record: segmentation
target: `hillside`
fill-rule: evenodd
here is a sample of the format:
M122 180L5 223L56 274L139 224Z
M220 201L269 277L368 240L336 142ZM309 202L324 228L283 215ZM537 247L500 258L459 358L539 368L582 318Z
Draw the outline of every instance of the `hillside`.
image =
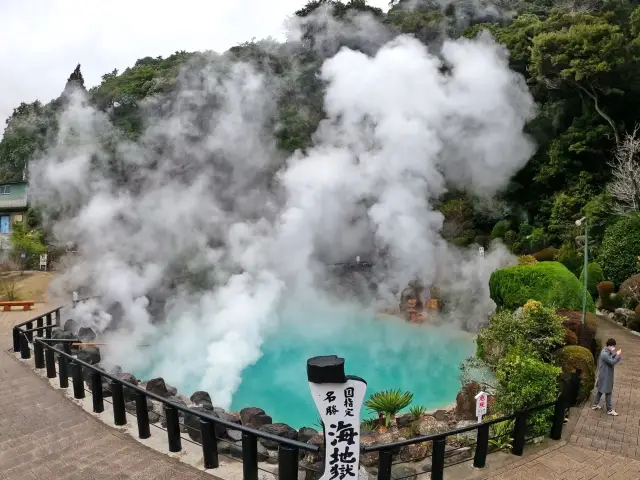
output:
M446 218L443 235L457 245L486 244L490 238L502 238L516 254L531 253L552 245L578 265L581 261L573 239L580 234L573 221L586 214L591 222L591 234L597 248L606 230L617 218L612 211L626 213L640 209L640 190L623 171L634 171L636 176L640 141L635 139L634 126L640 121L638 70L640 59L640 6L630 0L577 2L547 0L485 3L481 11L462 1L443 7L437 2L394 1L388 13L369 7L364 0L352 0L348 3L314 0L296 13L299 18L311 17L325 4L333 5L333 20L345 28L319 33L314 22L303 23L306 42L294 45L263 41L240 44L221 55L225 58L250 62L279 81L279 97L270 128L283 155L313 145L312 135L323 117L323 86L316 76L323 61L344 45L370 53L377 48L376 40L349 33L362 12L377 18L384 25L386 37L407 33L438 49L445 37L474 37L486 29L509 50L511 68L523 75L538 106L537 117L527 125L527 132L536 140L537 152L489 209L460 190L450 189L438 206ZM180 70L188 64L192 70L206 53L178 51L167 58L142 58L125 71L106 73L101 84L88 91L90 101L109 116L122 135L136 141L145 129L142 112L146 101L171 96ZM19 180L30 158L45 150L57 127L56 116L65 102L63 97L46 105L36 102L17 106L6 127L0 146L0 181ZM74 86L85 88L80 66L70 76L65 90ZM624 164L617 171L611 166L617 151ZM128 176L114 164L114 174Z

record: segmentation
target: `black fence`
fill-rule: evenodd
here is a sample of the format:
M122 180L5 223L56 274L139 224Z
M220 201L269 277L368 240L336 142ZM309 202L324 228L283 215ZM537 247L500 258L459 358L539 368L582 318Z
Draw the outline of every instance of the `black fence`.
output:
M258 480L259 465L258 438L278 444L277 476L282 480L298 479L300 469L306 470L316 480L322 473L300 465L300 458L305 453L322 454L320 446L285 438L239 424L172 402L167 399L121 379L75 357L71 353L72 343L80 340L52 338L53 328L62 328L60 321L62 306L13 327L13 350L20 353L22 359L31 359L31 344L36 369L46 369L47 378L59 377L60 388L68 388L70 375L75 399L85 399L85 380L90 386L94 413L104 413L105 396L103 390L103 382L107 381L111 393L114 424L120 426L126 425L125 389L134 394L138 434L139 438L144 439L151 437L148 406L148 398L162 403L165 413L167 441L170 453L182 451L182 440L179 417L179 412L199 418L202 454L205 469L214 469L219 467L218 439L215 425L241 432L241 454L244 480ZM408 462L393 461L404 447L430 442L431 452L431 480L443 480L445 467L458 463L446 462L453 452L447 452L446 438L476 431L473 467L484 468L490 449L490 427L503 422L514 421L513 429L509 433L511 454L522 456L529 432L528 419L535 413L551 409L549 436L555 440L560 440L567 412L575 404L580 384L580 370L576 370L565 383L563 390L556 401L499 418L442 433L416 437L392 443L360 447L362 455L377 453L378 480L391 480L392 465ZM63 343L64 351L54 347L51 343Z

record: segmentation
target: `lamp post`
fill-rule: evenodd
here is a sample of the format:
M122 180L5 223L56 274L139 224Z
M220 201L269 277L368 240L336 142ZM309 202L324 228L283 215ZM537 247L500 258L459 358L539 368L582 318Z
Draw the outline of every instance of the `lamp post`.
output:
M580 227L584 222L584 255L583 278L584 283L583 288L583 294L582 317L582 325L584 326L586 323L586 309L587 301L588 279L588 232L587 217L585 216L575 222L576 226Z

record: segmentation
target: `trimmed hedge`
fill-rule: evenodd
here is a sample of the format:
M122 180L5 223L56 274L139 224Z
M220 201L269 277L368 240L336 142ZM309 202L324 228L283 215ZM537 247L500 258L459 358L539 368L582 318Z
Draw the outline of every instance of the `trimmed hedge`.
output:
M580 346L567 346L560 349L556 352L556 364L562 368L561 380L564 381L578 368L582 371L580 389L578 396L578 403L581 404L585 402L591 394L595 381L595 364L593 356L589 350Z
M611 299L611 294L615 293L615 284L610 281L603 281L598 283L596 287L601 303L603 309L613 311L613 303Z
M494 271L491 276L489 282L491 298L495 301L498 307L514 310L524 305L527 301L532 299L540 301L546 306L571 310L582 310L583 288L576 276L571 273L565 266L558 262L540 262L532 265L517 265ZM587 310L595 313L595 307L592 297L587 295Z
M531 255L539 262L546 261L553 261L558 254L559 250L553 247L547 247Z
M625 280L637 272L637 263L640 252L640 216L634 215L635 216L624 217L606 229L599 253L599 262L603 267L605 278L612 280L616 285L620 285Z
M602 267L596 262L589 263L587 268L588 276L587 280L588 290L594 298L598 295L597 285L604 280ZM581 272L579 279L583 284L584 281L584 269L582 267Z

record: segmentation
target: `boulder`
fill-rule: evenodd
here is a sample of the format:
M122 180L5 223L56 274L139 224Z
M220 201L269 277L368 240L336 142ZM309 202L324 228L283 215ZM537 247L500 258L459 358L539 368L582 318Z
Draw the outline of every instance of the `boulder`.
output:
M191 414L185 414L184 423L187 428L187 432L194 441L201 442L200 423L200 418ZM190 409L233 423L240 423L223 411L209 410L201 406L197 406ZM215 423L215 434L218 439L223 438L227 432L227 426Z
M264 414L260 414L253 416L247 425L248 426L258 429L263 426L269 425L273 423L272 417L269 416Z
M167 391L168 391L170 396L175 396L179 393L178 392L177 388L166 384Z
M318 434L318 433L319 432L312 428L308 427L303 427L298 430L298 440L301 442L305 443L313 437Z
M228 453L233 457L242 460L242 443L240 440L229 445L227 449ZM265 461L269 461L270 456L270 452L266 449L262 445L258 444L258 451L257 449L258 457L258 461L264 462ZM275 456L277 464L277 452Z
M441 421L448 421L448 410L438 409L433 414L433 416L436 420Z
M412 424L415 419L411 413L404 413L406 414L399 415L396 417L396 421L398 428L403 428L408 427Z
M318 462L311 465L305 470L305 475L303 480L319 480L322 476L324 472L324 468L325 466L323 462Z
M181 433L188 433L191 429L187 428L185 424L185 422L184 417L180 417L178 418L179 424L179 429ZM166 429L167 427L167 421L166 417L160 417L161 419L160 423L161 427Z
M431 448L430 442L421 442L423 443L414 444L402 447L399 452L394 458L395 461L402 462L408 462L419 461L425 459L429 455Z
M190 399L192 403L199 405L205 402L212 405L212 401L210 396L208 392L202 391L196 391L191 395Z
M240 413L241 421L243 425L249 425L253 417L257 415L265 415L265 411L263 409L254 407L248 407L241 410ZM211 401L209 398L209 404Z
M468 445L476 442L477 436L477 430L473 430L455 435L455 441L462 445ZM462 420L457 423L455 429L459 429L471 426L476 424L478 422L471 420Z
M148 414L149 418L149 422L152 424L158 423L159 422L161 418L159 414L154 411L149 410Z
M136 412L136 401L130 401L125 403L125 409L130 413L135 414ZM150 413L154 410L154 405L151 399L147 397L146 399L147 401L147 408Z
M357 480L376 480L376 477L367 471L365 467L361 465L359 469L358 474Z
M417 426L418 431L420 435L431 435L439 433L443 433L449 430L448 424L446 422L438 421L435 417L431 416L424 416L418 421Z
M614 312L614 320L619 323L625 326L631 321L635 319L635 311L625 308L616 308Z
M392 465L391 472L391 480L416 480L418 473L416 469L405 465L398 464Z
M123 372L115 376L123 381L138 386L138 381L136 377L129 373ZM124 386L123 391L125 402L135 401L136 397L136 392L133 390Z
M92 365L100 363L101 357L99 347L90 346L79 350L77 356L78 360L88 363Z
M81 327L78 331L77 337L83 342L93 342L96 338L96 334L91 328L85 327Z
M238 441L242 440L242 432L238 430L236 430L228 429L226 433L229 438L234 441Z
M289 439L296 440L298 439L298 432L294 429L288 425L283 423L277 423L271 424L263 425L258 429L266 433ZM262 445L268 449L274 449L274 450L278 448L278 444L277 442L260 438L259 441Z
M167 398L171 396L168 391L165 383L164 378L158 377L148 381L146 385L146 390L159 396Z
M450 445L446 445L445 450L445 465L456 463L463 461L471 457L472 452L470 447L453 447Z
M176 396L172 397L166 397L169 402L183 407L187 407L187 404L180 398ZM166 415L166 408L167 408L166 404L163 404L163 414ZM182 411L178 410L178 415L183 417L184 413Z
M68 319L64 324L63 329L64 331L73 333L77 332L79 327L77 323L72 319Z

